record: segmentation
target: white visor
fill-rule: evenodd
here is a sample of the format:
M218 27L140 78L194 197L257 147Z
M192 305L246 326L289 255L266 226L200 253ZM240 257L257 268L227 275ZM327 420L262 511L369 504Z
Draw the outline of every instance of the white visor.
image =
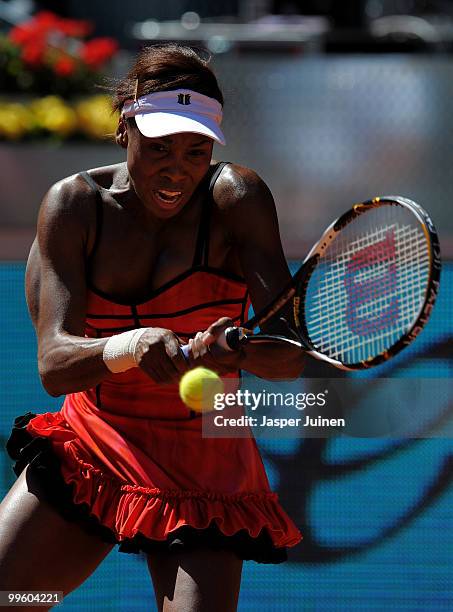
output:
M185 89L174 90L154 93L143 96L134 101L126 101L121 112L124 118L134 117L138 128L144 136L152 138L183 132L190 132L204 135L223 145L227 144L220 128L222 117L222 106L217 100L194 91Z

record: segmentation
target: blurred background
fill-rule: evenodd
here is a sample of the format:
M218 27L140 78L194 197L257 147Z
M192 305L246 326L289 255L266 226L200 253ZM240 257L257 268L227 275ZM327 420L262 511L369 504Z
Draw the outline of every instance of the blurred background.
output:
M28 412L57 411L62 400L48 397L41 388L36 366L36 345L23 294L24 264L34 236L39 202L52 183L75 172L124 160L124 153L110 141L118 119L110 113L107 83L125 73L141 46L158 41L180 41L208 50L224 91L226 148L216 147L215 159L231 160L255 169L269 185L277 203L283 246L293 269L329 222L353 203L383 194L402 194L426 207L439 231L443 258L441 290L430 324L411 347L390 363L365 374L370 377L406 380L409 416L414 378L427 389L441 389L452 378L453 300L453 152L453 1L447 0L229 0L208 1L102 0L0 0L0 313L2 324L0 441L3 447L15 416ZM449 437L429 425L413 439L362 439L258 440L268 475L285 508L305 535L304 542L290 552L290 562L279 567L245 563L239 610L337 610L453 610L451 555L453 548L453 459ZM112 553L90 579L60 607L66 610L153 610L153 594L143 557ZM14 480L10 462L4 452L0 456L0 494L4 494ZM309 362L306 377L334 376L331 370ZM436 395L437 406L447 418L452 407L450 394ZM380 401L370 388L366 402Z

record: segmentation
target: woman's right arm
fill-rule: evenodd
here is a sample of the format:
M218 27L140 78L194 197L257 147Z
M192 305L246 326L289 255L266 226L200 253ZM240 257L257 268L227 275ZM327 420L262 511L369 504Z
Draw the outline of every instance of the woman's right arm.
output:
M81 179L70 178L53 186L46 195L41 206L38 219L37 236L31 250L27 266L26 279L26 293L28 306L37 335L38 345L38 367L43 386L49 394L55 396L92 387L102 380L109 372L103 360L103 349L108 339L88 339L84 337L86 305L85 252L87 248L91 218L89 207L91 195L80 183Z
M88 389L95 386L111 373L104 361L103 354L108 338L93 339L84 337L87 291L85 262L88 250L90 229L95 222L93 215L95 208L92 191L77 177L71 177L53 186L43 200L38 219L37 236L31 250L27 266L26 281L27 302L38 338L38 367L43 386L49 394L55 396ZM168 382L180 375L178 368L185 368L184 361L178 354L176 338L169 331L150 328L140 339L140 366L154 380Z

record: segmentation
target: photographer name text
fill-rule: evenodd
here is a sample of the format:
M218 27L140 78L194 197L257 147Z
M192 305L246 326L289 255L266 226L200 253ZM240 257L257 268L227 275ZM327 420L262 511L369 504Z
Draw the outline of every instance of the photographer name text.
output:
M281 428L292 427L345 427L345 419L341 418L326 418L319 415L315 417L306 416L305 419L299 418L271 418L265 415L262 416L261 419L247 415L244 415L237 418L224 417L223 415L216 415L214 418L214 425L220 427L266 427Z

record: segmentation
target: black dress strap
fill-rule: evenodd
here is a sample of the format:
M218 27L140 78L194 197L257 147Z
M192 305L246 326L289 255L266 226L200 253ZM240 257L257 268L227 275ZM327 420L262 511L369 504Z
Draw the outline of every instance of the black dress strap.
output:
M207 196L203 202L195 251L193 263L193 268L201 265L208 266L209 258L210 224L212 213L212 208L214 203L213 196L213 192L214 186L225 165L226 165L230 162L220 162L215 165L210 177Z
M87 259L87 267L88 279L91 280L91 262L98 247L102 230L103 220L103 205L102 196L98 185L90 175L86 171L78 173L87 183L92 189L95 194L96 208L96 217L95 238L93 247Z

